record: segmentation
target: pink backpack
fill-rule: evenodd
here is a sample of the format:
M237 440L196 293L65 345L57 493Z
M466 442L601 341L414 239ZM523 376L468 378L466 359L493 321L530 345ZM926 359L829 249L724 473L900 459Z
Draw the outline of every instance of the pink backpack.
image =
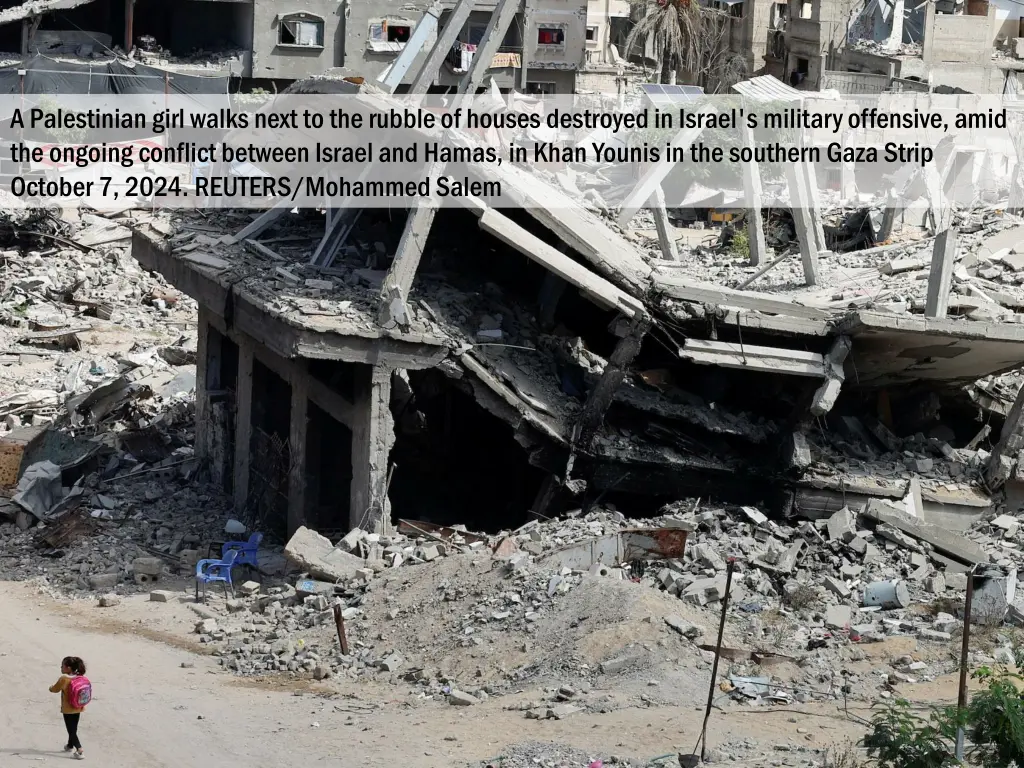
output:
M72 707L79 709L83 709L90 703L92 695L91 682L84 676L79 675L71 678L69 689L69 701Z

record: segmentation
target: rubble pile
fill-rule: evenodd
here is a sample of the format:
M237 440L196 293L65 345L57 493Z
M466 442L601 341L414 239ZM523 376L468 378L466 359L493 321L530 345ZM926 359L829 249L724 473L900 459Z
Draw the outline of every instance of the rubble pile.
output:
M326 578L324 562L334 562L336 583L307 578L263 590L254 582L243 586L243 597L194 607L205 618L195 626L201 642L213 644L224 666L240 674L263 675L274 671L410 682L418 693L464 707L489 696L504 695L526 682L555 684L550 699L515 706L528 718L547 718L622 706L618 698L587 695L599 680L615 677L617 688L655 702L668 668L685 677L684 689L696 689L698 677L690 668L705 670L714 658L708 640L718 619L728 558L738 559L730 598L729 647L746 646L747 652L730 651L729 694L742 704L838 698L872 699L899 686L950 673L956 665L948 651L963 622L954 613L966 586L966 569L922 540L898 529L900 511L871 505L861 517L846 508L823 520L779 523L754 508L701 508L691 501L669 506L659 518L631 521L612 508L526 525L512 533L490 537L485 545L470 532L447 529L447 537L368 534L356 529L337 545L300 556L305 567ZM967 537L952 536L994 563L990 579L982 584L975 620L995 624L1016 616L1013 598L998 600L1020 560L1005 544L1019 532L1019 519L1005 515L975 525ZM602 537L655 526L692 527L684 557L606 565L600 562L563 565ZM913 637L927 652L894 658L882 668L854 669L865 657L861 646L893 636ZM590 657L583 653L585 621L596 618L599 627L640 626ZM1011 641L998 638L996 646L973 651L977 663L1013 657ZM333 606L340 606L353 652L339 653ZM285 550L293 564L301 547L294 539ZM581 696L558 693L564 684Z

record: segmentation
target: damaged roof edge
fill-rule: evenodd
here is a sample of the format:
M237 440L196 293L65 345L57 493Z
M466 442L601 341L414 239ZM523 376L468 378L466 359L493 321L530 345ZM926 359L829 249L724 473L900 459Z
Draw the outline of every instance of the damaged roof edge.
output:
M3 10L0 14L0 25L11 23L52 11L70 9L93 2L95 0L31 0L24 4Z

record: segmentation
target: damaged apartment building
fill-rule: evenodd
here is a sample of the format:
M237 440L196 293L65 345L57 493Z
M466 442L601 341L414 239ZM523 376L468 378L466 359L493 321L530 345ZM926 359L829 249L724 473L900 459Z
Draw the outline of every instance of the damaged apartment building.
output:
M936 237L845 254L838 265L819 221L812 248L802 239L800 262L816 278L797 288L761 279L728 280L699 258L676 255L635 200L612 222L591 189L571 197L552 170L465 164L458 173L499 182L518 207L497 209L475 199L455 208L418 207L402 214L384 209L229 211L136 217L132 254L199 302L196 448L215 480L231 490L240 518L282 536L304 524L331 535L352 529L383 530L401 518L494 531L522 523L528 513L550 517L562 510L612 502L628 514L643 515L684 497L763 505L780 515L824 516L873 499L909 504L923 519L961 530L999 504L996 489L1018 484L1017 452L1024 443L1024 396L968 393L980 380L1024 365L1024 324L944 285L939 309L920 297ZM387 91L356 78L325 77L295 83L290 94L356 93L362 108L381 111L397 105ZM1024 239L1018 219L997 216L976 224L974 248L1009 251L979 238ZM761 78L743 91L767 92L773 78ZM467 91L484 71L480 65L468 75Z
M340 0L30 0L24 2L0 1L0 49L14 68L27 58L40 55L79 66L124 57L171 72L226 77L284 86L293 81L343 66L373 78L393 66L406 44L428 45L454 17L460 31L430 86L444 90L458 83L476 54L495 3L470 3L465 14L452 3L398 2L369 3ZM534 93L573 93L576 75L585 63L588 35L586 0L538 0L510 10L515 18L489 62L488 74L503 91L513 88ZM417 38L411 36L422 15L426 25ZM399 82L411 84L411 74Z
M785 74L791 84L805 90L834 89L846 94L877 93L888 90L903 92L940 91L985 94L1019 93L1018 76L1024 69L1024 32L1019 3L1001 0L791 0L785 30Z

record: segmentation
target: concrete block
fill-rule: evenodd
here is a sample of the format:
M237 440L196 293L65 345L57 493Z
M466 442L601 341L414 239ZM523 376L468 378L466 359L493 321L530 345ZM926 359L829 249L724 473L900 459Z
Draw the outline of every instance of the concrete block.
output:
M88 581L91 589L98 590L110 589L120 582L120 574L116 573L108 573L89 576Z
M825 624L827 628L840 630L850 625L852 617L852 612L849 606L842 605L838 606L829 606L826 611Z
M250 596L258 594L260 591L261 585L255 581L247 581L238 586L238 592L244 596Z
M434 560L441 556L438 546L433 544L425 544L415 549L414 553L414 557L427 562Z
M334 547L327 538L301 525L284 548L284 553L286 558L296 566L306 571L315 578L333 582L346 581L354 578L356 570L366 565L362 559Z
M133 574L143 574L150 576L159 577L163 571L163 559L155 557L142 557L134 560L132 566Z
M396 672L401 669L405 662L404 658L396 653L392 653L380 662L379 666L382 671L391 672Z
M950 633L938 631L933 629L922 629L918 636L919 639L931 642L947 642L952 639Z
M354 528L340 540L337 546L347 552L352 553L357 552L360 541L364 540L366 536L366 532L359 528Z
M121 596L111 593L103 595L98 599L98 607L111 607L121 604Z
M217 620L210 618L212 619L203 619L196 624L195 631L198 634L211 634L217 630Z
M175 598L176 594L175 592L168 590L155 590L150 592L150 601L155 602L161 602L165 603L170 602Z
M476 697L456 689L452 689L449 695L449 704L456 706L470 706L479 702Z
M924 585L927 591L932 594L944 594L946 587L946 582L944 576L940 573L936 573L925 580Z
M856 536L856 526L854 516L850 509L844 507L829 518L827 522L827 530L830 540L847 543L853 540Z
M1017 570L1012 568L1004 573L995 568L989 568L975 578L971 617L971 623L984 626L998 626L1006 616L1009 605L1013 603L1016 595Z
M824 585L827 589L843 599L850 597L851 591L843 581L827 575L824 580Z
M677 616L667 616L663 619L669 627L684 637L695 641L704 634L704 629L685 620Z

